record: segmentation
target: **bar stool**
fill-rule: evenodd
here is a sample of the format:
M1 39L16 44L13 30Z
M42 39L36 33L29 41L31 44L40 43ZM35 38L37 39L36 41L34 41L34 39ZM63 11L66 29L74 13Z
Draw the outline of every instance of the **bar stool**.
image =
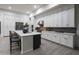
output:
M9 31L10 41L10 53L12 53L13 47L16 47L17 46L20 50L21 48L21 42L19 36L13 31ZM16 49L17 48L15 48L15 49Z

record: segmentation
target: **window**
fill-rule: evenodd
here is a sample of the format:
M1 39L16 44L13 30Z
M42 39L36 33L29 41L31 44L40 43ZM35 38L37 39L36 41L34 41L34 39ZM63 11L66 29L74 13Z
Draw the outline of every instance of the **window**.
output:
M16 22L15 25L15 30L23 30L23 22Z

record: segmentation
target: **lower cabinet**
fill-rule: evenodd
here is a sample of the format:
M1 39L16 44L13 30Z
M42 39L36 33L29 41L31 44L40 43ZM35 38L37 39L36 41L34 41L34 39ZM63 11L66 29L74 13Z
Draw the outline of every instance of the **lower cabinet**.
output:
M69 35L62 35L61 38L61 44L68 46L73 48L73 36Z
M55 40L56 43L60 43L60 35L59 34L55 34L54 38L55 37L56 38L52 40Z
M67 40L66 41L67 46L68 46L73 48L74 44L73 46L73 36L69 36Z
M33 48L34 50L39 48L41 44L41 35L34 35L33 38Z
M66 34L62 33L59 33L55 32L57 33L49 32L43 32L42 34L42 38L44 38L51 41L64 45L69 47L73 48L74 44L73 46L73 35Z
M62 35L61 36L60 43L64 45L68 45L66 43L67 38Z

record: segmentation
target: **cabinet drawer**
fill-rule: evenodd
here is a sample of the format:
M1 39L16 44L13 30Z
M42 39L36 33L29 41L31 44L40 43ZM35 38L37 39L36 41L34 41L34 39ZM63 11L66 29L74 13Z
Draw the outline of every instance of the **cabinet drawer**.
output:
M66 41L66 45L73 48L73 36L69 36L67 40Z
M51 37L51 41L56 42L56 37L54 35Z
M61 38L61 44L65 45L69 47L72 47L73 49L73 36L66 35L62 35Z
M53 35L52 40L57 43L60 43L60 39L58 34L54 34L56 35Z
M61 37L60 42L62 43L60 44L66 45L66 42L67 38Z

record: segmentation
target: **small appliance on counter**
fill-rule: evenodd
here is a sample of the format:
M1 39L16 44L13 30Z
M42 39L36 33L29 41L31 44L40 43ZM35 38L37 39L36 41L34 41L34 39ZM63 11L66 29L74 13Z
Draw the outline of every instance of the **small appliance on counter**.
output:
M34 28L38 31L36 32L42 32L44 27L44 21L42 20L40 21L39 21L36 28Z
M23 33L27 33L29 29L29 27L28 23L26 23L23 28Z

